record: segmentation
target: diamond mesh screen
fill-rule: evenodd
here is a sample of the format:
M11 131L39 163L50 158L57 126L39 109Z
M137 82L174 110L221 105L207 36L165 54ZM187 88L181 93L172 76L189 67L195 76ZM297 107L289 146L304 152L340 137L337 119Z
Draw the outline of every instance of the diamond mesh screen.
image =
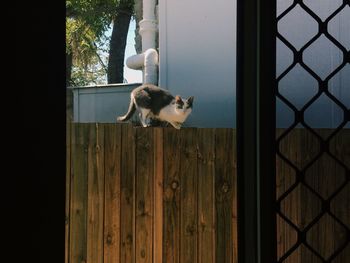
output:
M350 107L350 0L277 0L277 21L278 29L276 37L277 55L277 88L276 92L277 112L276 184L277 216L277 254L278 262L350 262Z

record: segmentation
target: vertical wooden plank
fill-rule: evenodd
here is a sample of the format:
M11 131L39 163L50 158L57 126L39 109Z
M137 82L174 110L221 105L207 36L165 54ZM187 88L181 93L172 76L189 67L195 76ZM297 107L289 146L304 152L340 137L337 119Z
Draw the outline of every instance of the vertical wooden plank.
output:
M281 142L279 146L280 152L298 167L302 167L300 136L300 130L294 128ZM302 223L301 218L300 206L301 190L300 186L292 191L281 203L281 212L298 226ZM297 240L294 231L292 231L288 224L282 219L277 218L277 233L280 237L281 243L278 249L279 256L282 256ZM283 194L295 180L295 174L293 171L284 161L277 158L276 176L280 181L280 186L275 193ZM297 263L300 262L301 254L301 249L297 249L292 255L292 259ZM278 130L276 134L282 134L283 130ZM289 175L293 172L293 176Z
M120 253L121 257L121 263L126 262L135 262L135 189L136 164L135 155L135 130L131 124L122 124L121 127L122 139L121 143L122 147L121 158L121 182L120 217L120 227L121 249Z
M281 207L284 213L301 229L307 226L311 220L317 216L321 210L321 202L312 192L305 187L298 186L283 202ZM334 190L335 186L343 182L342 172L338 164L327 157L327 154L323 154L312 166L307 169L305 182L319 193L326 199ZM296 129L282 141L280 149L289 159L299 167L305 167L319 150L318 142L311 133L304 129ZM333 219L325 215L307 232L307 242L322 255L326 258L342 243L341 234L341 227L335 223ZM287 224L279 224L278 228L285 245L284 249L280 253L288 248L295 243L297 239L296 234ZM300 247L290 258L297 262L317 262L319 261L306 247ZM280 181L284 180L285 185L285 189L281 189L282 194L291 182L287 183L289 174L291 174L291 169L281 163L277 167L277 175L280 176ZM326 129L316 129L315 131L324 138L332 132L332 130ZM329 151L333 152L332 146L336 139L332 139ZM333 203L341 203L335 198ZM294 182L294 175L292 177Z
M330 151L345 165L349 174L350 168L350 128L344 128L331 140L330 147ZM345 224L350 228L350 182L348 181L347 185L343 188L339 194L332 200L331 205L331 211ZM350 247L349 247L347 255L350 256L350 252ZM349 256L349 260L345 260L344 262L350 261L350 257Z
M85 263L87 256L87 190L87 155L88 147L87 142L88 136L87 132L88 130L86 124L72 124L72 166L71 189L70 223L70 263Z
M330 146L330 150L346 167L349 175L350 169L350 128L343 129L336 136L331 142ZM346 185L331 202L331 210L337 218L341 220L349 229L350 227L350 182L348 181ZM350 262L350 244L349 243L345 249L342 252L336 259L334 262L337 263L346 262ZM335 235L338 240L346 239L346 231L343 227L341 230L336 232Z
M332 159L325 153L316 162L313 166L308 169L306 177L306 182L326 199L344 182L346 177L345 173L345 169ZM343 245L346 240L346 230L332 218L326 214L308 231L307 238L307 242L325 258L329 258L335 250ZM343 140L342 135L345 135L345 131L350 131L346 129L339 132L331 141L329 149L331 153L335 154L339 160L343 162L346 166L346 149L350 149L350 136L347 140ZM350 211L349 198L347 199L348 204L346 206L346 201L345 196L340 193L332 200L332 203L345 211ZM311 198L311 194L307 192L304 195L302 200L303 204L308 201L310 203L308 211L304 211L305 207L302 206L302 216L307 218L311 208L317 207L315 203L315 198ZM332 129L316 129L316 132L325 138L335 130ZM337 259L341 262L349 262L349 252L346 260L346 252L340 255ZM303 253L302 262L306 260L311 263L318 262L314 259L313 261ZM342 222L346 223L345 217L338 217ZM338 154L334 148L335 144L338 144ZM348 161L350 161L349 155L350 151L348 151ZM342 193L345 193L347 189L343 189ZM308 151L307 147L304 151Z
M305 187L302 187L300 194L300 206L297 208L299 211L301 219L301 229L305 228L319 213L321 209L321 204L319 199L311 192ZM300 146L300 151L299 155L301 159L304 159L303 166L304 167L310 163L310 162L315 156L320 150L319 141L309 132L305 129L299 129L298 138L296 138L297 142ZM314 242L316 246L312 246L317 250L317 242L320 246L320 241L328 231L321 232L317 231L313 233L309 229L307 236L307 240L309 244ZM300 262L304 262L317 263L319 262L318 258L314 257L312 253L305 249L301 249L301 255ZM319 157L318 160L314 163L313 168L316 164L316 171L319 163L321 159ZM333 238L329 237L330 242L333 242ZM329 220L326 224L330 227ZM307 172L310 172L310 168L308 168ZM310 240L310 236L314 240L312 241Z
M180 219L180 263L190 263L197 262L197 232L198 234L197 225L197 183L198 185L197 176L197 129L193 128L189 128L180 130L181 142L181 153L180 160L181 164L180 175L181 208Z
M162 128L154 128L154 181L154 205L153 226L154 232L153 237L153 263L162 263L162 252L163 244L162 246L163 224L163 132Z
M297 235L293 228L288 225L283 219L277 216L277 256L278 259L292 247L297 242ZM284 161L280 157L276 156L276 198L278 199L295 181L295 171ZM298 209L300 202L300 190L296 189L293 194L289 195L282 203L281 208L282 212L290 218L294 222L300 222L300 213L298 213ZM300 161L297 158L300 152L300 146L294 138L297 136L295 132L284 138L281 142L279 148L283 155L289 156L292 161L296 163ZM293 253L293 259L297 263L300 261L300 256L301 250L299 249ZM277 129L276 132L278 138L284 131L284 129Z
M214 164L215 158L215 129L198 129L198 263L211 263L215 262L215 168Z
M180 132L172 128L164 128L164 170L164 197L163 232L164 256L163 261L167 263L180 263L180 171L181 167L180 156Z
M332 159L328 159L327 155L324 152L321 157L317 159L312 166L307 169L305 176L305 180L307 184L327 200L327 196L331 191L337 178L341 173L337 168L335 163ZM334 235L334 230L335 226L333 221L329 216L324 216L307 232L307 242L319 253L326 258L328 258L334 249L337 238ZM301 210L302 218L309 219L308 221L313 220L313 214L316 214L321 206L316 204L320 202L310 191L302 191L302 199ZM302 257L301 262L306 261L312 263L318 262L318 260L304 250L302 253ZM316 132L325 138L332 131L328 129L317 129ZM307 208L308 211L312 211L315 207L319 209L310 214L308 217L309 212L302 211ZM307 148L303 148L303 154L306 155L309 149ZM304 133L300 136L305 137Z
M153 139L153 133L152 128L147 129L141 128L136 129L136 158L137 162L136 173L136 227L135 225L136 233L136 263L151 263L153 259L153 249L152 245L153 239L153 224L152 220L153 212L153 166L154 168L153 159L153 148L154 144Z
M217 229L216 234L216 262L229 263L233 262L233 256L232 252L233 248L233 238L232 236L233 232L232 228L233 206L232 208L233 200L233 181L235 169L234 170L233 159L234 148L233 141L233 134L231 129L216 129L216 143L215 178L216 208L216 225Z
M102 263L103 261L103 239L104 217L104 133L103 126L97 124L89 124L88 164L88 211L87 234L87 262Z
M105 137L105 151L104 155L105 159L105 191L104 200L105 204L104 209L104 263L120 262L120 214L121 210L120 205L120 197L121 157L121 126L113 124L105 124L105 131L104 129Z
M232 170L232 197L231 195L232 201L231 199L232 205L232 240L233 244L232 257L232 262L234 263L238 263L238 241L237 216L237 143L236 130L234 129L230 129L230 133L232 134L232 140L231 138L232 145L231 150L232 148L232 153L231 151L232 157L229 158L231 159L233 163Z
M69 225L70 219L70 202L71 194L70 196L71 178L71 126L71 122L66 121L66 177L65 208L65 263L69 263L69 243L70 243L69 239L70 223Z

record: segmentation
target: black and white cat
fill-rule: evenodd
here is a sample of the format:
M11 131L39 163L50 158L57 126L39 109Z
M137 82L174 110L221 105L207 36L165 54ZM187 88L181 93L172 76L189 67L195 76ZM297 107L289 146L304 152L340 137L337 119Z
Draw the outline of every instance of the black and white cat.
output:
M139 117L143 127L149 127L152 119L169 122L175 129L180 129L182 124L183 124L191 112L193 104L194 97L192 96L187 99L183 99L178 95L174 97L170 92L166 90L151 84L144 84L134 89L131 93L131 97L128 112L123 116L117 118L117 122L123 122L129 120L137 109L139 113Z

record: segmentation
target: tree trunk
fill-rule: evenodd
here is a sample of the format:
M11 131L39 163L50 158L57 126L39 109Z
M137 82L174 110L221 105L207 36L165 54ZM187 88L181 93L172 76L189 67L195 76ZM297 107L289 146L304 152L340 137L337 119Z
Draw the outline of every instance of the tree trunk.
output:
M139 33L139 22L142 20L143 16L143 0L135 0L134 3L134 15L136 24L135 33L135 39L134 37L135 43L135 49L137 54L143 53L142 52L142 41L141 36Z
M108 63L107 78L108 84L115 83L123 83L124 60L125 50L128 32L130 22L132 14L132 6L129 10L119 11L114 21L110 44L109 58Z
M71 81L72 65L72 53L66 53L66 87L70 86L71 85Z

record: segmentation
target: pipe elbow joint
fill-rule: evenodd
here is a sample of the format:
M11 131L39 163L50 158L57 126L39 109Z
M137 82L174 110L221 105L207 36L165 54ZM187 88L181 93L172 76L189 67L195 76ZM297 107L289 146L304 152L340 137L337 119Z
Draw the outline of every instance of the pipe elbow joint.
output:
M159 61L158 52L153 48L148 48L144 53L131 56L131 57L127 58L126 63L127 66L132 69L137 70L144 70L144 82L147 83L157 84L158 80L158 73L157 73Z
M147 49L144 53L144 65L145 67L150 66L157 66L158 64L158 53L155 49L151 48L149 49Z
M154 49L150 48L144 52L145 57L144 62L144 82L147 83L155 84L155 86L158 82L158 75L157 71L158 67L158 52Z
M127 66L131 69L138 70L142 70L142 68L144 64L144 55L143 53L141 54L134 55L132 56L127 58L126 63Z

